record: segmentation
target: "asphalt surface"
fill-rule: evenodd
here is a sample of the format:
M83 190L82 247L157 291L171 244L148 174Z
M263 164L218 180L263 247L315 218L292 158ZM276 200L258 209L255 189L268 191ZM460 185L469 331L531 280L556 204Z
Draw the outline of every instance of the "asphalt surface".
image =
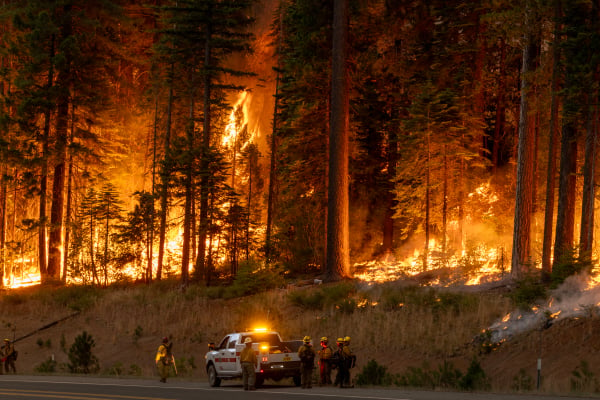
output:
M29 400L52 399L91 400L240 400L333 400L337 399L368 400L558 400L592 398L600 397L539 395L535 394L514 395L508 394L416 391L382 388L363 388L343 389L331 387L314 387L310 389L303 389L290 385L266 385L254 391L244 391L239 381L224 381L219 389L210 387L207 382L172 380L162 384L158 380L140 379L122 379L94 377L0 375L0 400Z

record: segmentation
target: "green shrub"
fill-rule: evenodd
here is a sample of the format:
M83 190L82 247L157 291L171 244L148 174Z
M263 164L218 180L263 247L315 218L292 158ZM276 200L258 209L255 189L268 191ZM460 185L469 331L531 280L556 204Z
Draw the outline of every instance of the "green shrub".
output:
M129 368L128 373L129 375L138 376L142 376L142 371L141 367L135 364L131 364Z
M408 367L406 373L402 375L400 375L397 381L398 386L414 387L423 388L428 388L435 389L435 380L432 375L432 371L424 364L423 368L415 367Z
M486 375L481 365L477 359L473 359L467 370L466 374L461 378L459 384L459 388L463 390L489 390L490 386L489 380Z
M139 324L135 329L133 333L133 340L137 345L138 340L142 337L143 333L143 329Z
M527 374L524 368L521 368L518 373L518 374L513 377L513 381L512 388L513 390L518 392L527 391L531 391L533 388L533 378Z
M325 305L325 296L323 290L316 290L307 289L303 290L297 290L293 291L288 294L288 298L291 304L303 308L313 310L317 310L322 309Z
M387 367L380 365L374 360L369 360L367 364L363 368L361 372L357 374L356 379L356 384L359 386L375 385L378 386L387 386L391 385L394 380L394 376L387 372Z
M112 375L119 376L123 375L123 365L121 362L117 362L114 364L105 372L108 375Z
M517 282L517 287L509 295L515 306L523 310L529 310L531 307L547 297L547 289L536 274L531 274L524 277Z
M437 371L435 371L433 375L435 386L447 389L454 389L459 387L463 375L461 371L455 368L453 364L447 361L443 361L445 362L439 366Z
M598 383L593 373L590 369L588 362L584 360L572 371L572 376L570 381L571 385L571 389L573 392L586 393L598 392Z
M68 357L70 362L68 365L69 371L73 373L83 373L85 374L97 372L99 369L99 363L97 358L92 354L92 350L95 346L95 342L91 336L85 331L76 337L75 340L68 353Z
M564 282L569 276L584 272L588 272L592 270L594 263L589 254L579 252L577 248L573 248L563 254L561 258L554 263L552 270L551 279L552 287L555 288Z
M35 368L35 371L39 373L52 373L56 372L57 362L52 358L54 357L50 357L45 361L43 362Z
M49 297L49 300L61 307L69 308L75 311L83 311L92 307L102 294L101 290L93 286L81 286L74 285L70 286L62 287L56 289L51 293L41 292L41 296L45 295Z

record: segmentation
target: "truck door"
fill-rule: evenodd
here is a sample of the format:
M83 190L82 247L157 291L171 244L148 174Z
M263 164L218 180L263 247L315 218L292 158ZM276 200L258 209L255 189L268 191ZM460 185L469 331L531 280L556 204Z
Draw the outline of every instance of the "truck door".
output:
M238 335L231 335L229 338L226 349L224 349L221 356L226 360L224 363L224 370L232 374L236 372L236 364L240 364L237 361L238 357L236 355L236 347Z
M231 368L229 365L230 361L228 345L231 336L224 337L217 350L217 354L214 360L216 369L220 375L227 375L231 372Z

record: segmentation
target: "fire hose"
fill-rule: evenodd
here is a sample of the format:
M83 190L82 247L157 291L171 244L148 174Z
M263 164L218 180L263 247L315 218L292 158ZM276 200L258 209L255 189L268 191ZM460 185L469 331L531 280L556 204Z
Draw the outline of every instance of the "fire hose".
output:
M80 314L79 312L76 312L60 319L47 324L27 334L15 339L14 336L12 343L15 343L19 341L29 337L41 331L45 330L54 326L58 324L59 323L71 318ZM5 361L7 357L2 358L0 361L4 362ZM5 345L2 345L0 349L4 349Z

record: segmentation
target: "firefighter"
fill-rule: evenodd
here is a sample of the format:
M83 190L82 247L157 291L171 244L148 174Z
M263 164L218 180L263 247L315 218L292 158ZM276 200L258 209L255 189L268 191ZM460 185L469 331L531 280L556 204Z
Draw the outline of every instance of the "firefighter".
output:
M311 343L311 339L308 335L303 338L303 344L298 351L298 355L301 361L301 384L302 388L312 388L312 371L314 368L314 359L316 354L313 348Z
M256 377L255 368L257 367L258 363L255 351L252 347L252 337L247 337L244 341L245 346L240 355L240 361L242 369L243 385L244 390L255 390L255 381Z
M320 342L321 348L318 353L319 357L320 377L320 384L323 385L331 384L331 364L333 352L331 348L328 345L328 337L322 337Z
M15 362L17 358L17 351L15 351L14 346L9 339L4 339L4 347L3 356L2 360L4 361L5 372L8 374L12 368L12 372L16 374ZM0 369L1 371L1 364Z
M166 380L169 375L169 369L171 364L172 358L171 350L172 346L172 343L169 343L168 337L164 337L161 344L158 348L155 360L160 378L160 382L166 383Z
M344 345L344 338L338 338L336 341L337 349L333 357L335 359L337 367L337 372L336 377L334 382L334 386L338 386L343 387L343 383L346 379L347 370L346 366L344 350L343 351Z
M350 375L350 369L355 367L356 357L350 347L350 343L351 339L348 335L344 339L343 348L344 358L344 362L346 370L345 372L344 379L342 383L343 387L347 387L350 388L355 387L351 384Z

